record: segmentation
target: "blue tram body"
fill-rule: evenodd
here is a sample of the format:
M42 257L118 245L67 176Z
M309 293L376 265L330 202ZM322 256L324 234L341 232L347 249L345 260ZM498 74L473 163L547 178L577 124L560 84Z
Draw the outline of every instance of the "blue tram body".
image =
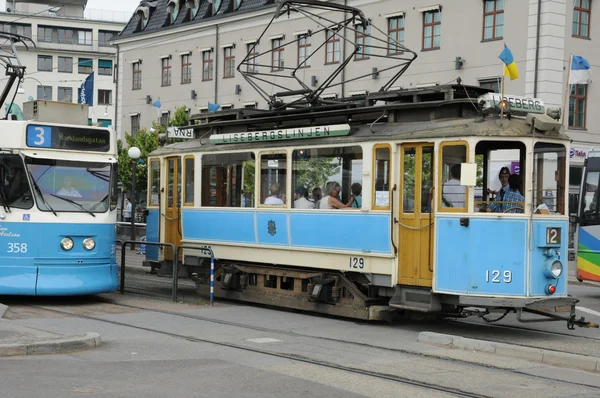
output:
M385 107L389 122L373 125L381 115L368 106L349 109L354 124L330 125L329 111L311 113L312 125L293 111L288 114L232 112L198 117L201 121L193 126L199 139L165 145L149 155L147 241L184 245L176 274L193 278L201 294L209 286L210 272L205 248L209 246L215 254L215 297L219 297L363 319L387 319L391 314L416 312L455 318L515 313L519 321L526 322L548 318L567 321L568 326L594 326L575 316L576 299L568 294L567 275L568 216L566 210L569 141L559 122L546 115L543 105L537 112L514 113L510 120L497 120L498 96L472 87L458 85L432 89L401 90L393 93L397 102ZM159 269L159 274L173 275L173 252L148 245L145 264ZM451 99L413 103L409 100L431 93L443 92ZM286 124L287 129L264 130L269 123Z

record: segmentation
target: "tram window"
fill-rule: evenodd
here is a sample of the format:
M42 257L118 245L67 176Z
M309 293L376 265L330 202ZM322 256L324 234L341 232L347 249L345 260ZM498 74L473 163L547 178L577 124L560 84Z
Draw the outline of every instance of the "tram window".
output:
M440 171L439 192L438 200L440 211L466 211L467 207L468 190L467 187L460 184L461 172L461 164L467 162L467 144L445 143L441 145Z
M374 151L373 190L374 194L373 209L388 210L390 205L389 199L390 193L391 153L391 147L387 146L375 146Z
M254 207L254 185L255 155L249 152L241 153L211 154L202 155L202 178L201 201L202 206L217 207Z
M362 148L358 146L351 147L319 148L299 149L294 151L292 155L292 180L294 191L299 187L307 189L308 199L313 204L315 209L326 208L321 206L321 200L330 194L334 186L340 186L341 190L337 199L352 208L362 208L362 175L363 159ZM298 201L298 208L306 208L301 206Z
M566 151L564 146L558 144L542 143L536 143L534 149L534 187L533 187L535 211L536 214L565 214Z
M21 157L17 155L0 155L0 180L1 184L0 203L4 206L9 206L14 208L29 209L33 206L33 200L26 173Z
M194 183L195 173L194 156L186 156L184 159L184 205L194 205Z
M275 154L261 154L260 194L260 204L270 206L283 206L287 204L286 189L287 163L287 155L284 153L277 153Z
M151 160L150 163L151 167L150 168L150 181L149 202L148 200L149 205L159 205L159 201L160 195L159 196L160 188L160 160Z

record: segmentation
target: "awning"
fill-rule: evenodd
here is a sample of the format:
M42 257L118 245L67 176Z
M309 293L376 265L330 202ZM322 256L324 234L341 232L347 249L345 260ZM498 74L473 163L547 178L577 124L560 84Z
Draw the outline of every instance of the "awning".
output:
M112 60L100 60L102 59L98 60L98 66L102 68L112 68L113 64Z
M420 12L422 13L430 11L437 11L441 10L441 5L439 4L435 4L437 5L433 5L426 7L420 8L419 11Z

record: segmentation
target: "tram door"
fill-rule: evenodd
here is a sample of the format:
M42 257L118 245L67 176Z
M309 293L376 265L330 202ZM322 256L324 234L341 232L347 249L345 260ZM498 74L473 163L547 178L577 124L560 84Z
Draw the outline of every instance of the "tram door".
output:
M182 174L182 162L180 157L172 157L166 159L167 175L167 181L166 204L164 216L165 236L165 242L172 243L176 247L180 245L182 236L181 216L182 194L181 186ZM169 247L165 247L165 260L173 260L173 250Z
M433 144L406 144L401 146L401 172L399 242L399 257L398 272L400 284L431 287L433 271L433 215L431 211L434 162L434 149Z

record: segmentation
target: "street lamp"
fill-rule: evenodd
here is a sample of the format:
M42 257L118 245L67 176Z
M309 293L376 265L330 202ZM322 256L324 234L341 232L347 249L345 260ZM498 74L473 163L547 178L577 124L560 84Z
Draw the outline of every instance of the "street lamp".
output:
M131 182L132 186L132 198L131 205L132 203L131 218L131 240L135 241L136 237L135 228L135 215L136 193L136 178L137 159L140 157L141 153L140 149L134 146L129 148L128 153L129 158L130 156L132 167L132 178ZM135 244L132 244L130 249L135 251Z

